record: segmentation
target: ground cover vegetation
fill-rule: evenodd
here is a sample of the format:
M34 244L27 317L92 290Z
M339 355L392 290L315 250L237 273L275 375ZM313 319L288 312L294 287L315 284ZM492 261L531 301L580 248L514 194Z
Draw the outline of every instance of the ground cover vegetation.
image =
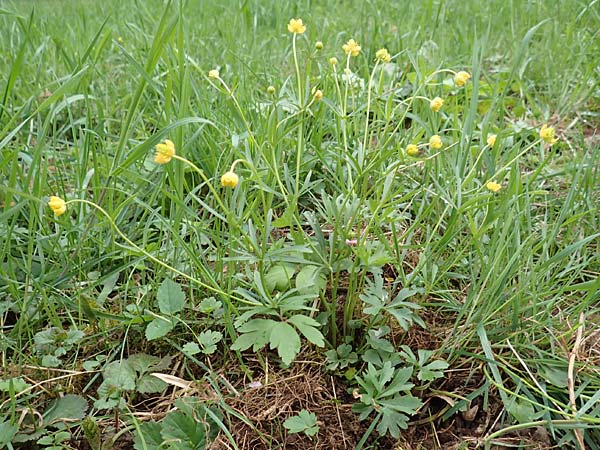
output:
M597 0L533 1L277 1L41 0L0 2L0 358L0 447L12 449L345 449L600 448L600 241L598 200L600 196L600 4Z

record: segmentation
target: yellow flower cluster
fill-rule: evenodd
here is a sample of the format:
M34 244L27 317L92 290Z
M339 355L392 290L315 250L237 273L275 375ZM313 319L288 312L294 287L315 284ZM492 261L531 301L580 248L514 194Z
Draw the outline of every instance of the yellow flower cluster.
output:
M430 101L430 106L431 110L435 112L439 112L443 105L444 101L443 99L439 97L436 97Z
M298 34L302 34L306 31L306 27L303 23L302 19L295 19L291 18L288 24L288 31L291 33Z
M441 149L443 145L443 143L441 137L438 135L433 135L429 140L429 146L433 149Z
M221 180L221 185L224 187L229 187L234 188L238 185L239 181L239 177L236 173L232 171L229 171L222 175Z
M413 144L409 144L406 148L406 154L412 157L415 157L419 155L419 150L417 145Z
M175 147L173 142L167 139L164 142L156 145L156 152L154 162L158 164L166 164L170 162L172 158L175 154Z
M66 209L67 209L66 202L62 199L59 197L55 196L51 196L48 205L52 210L53 211L55 216L57 217L65 213Z
M471 75L467 72L463 71L459 71L459 72L455 74L454 81L456 85L456 86L461 87L465 85L471 77Z
M358 56L361 50L361 46L353 39L350 39L347 43L342 46L343 49L345 53L355 57Z
M380 48L376 53L376 58L381 61L385 63L387 63L391 61L391 56L386 48Z
M502 187L501 184L497 183L493 181L489 181L486 185L487 189L495 193L499 191Z
M486 141L489 147L492 148L495 144L497 137L497 135L496 134L492 134L488 136Z
M554 127L549 127L545 123L540 130L539 133L540 138L545 142L550 145L552 145L558 141L558 140L555 136L555 131Z
M323 92L321 90L317 89L315 90L314 91L313 96L316 101L318 101L322 100L323 96Z
M208 73L209 78L214 79L218 79L220 75L219 70L215 69L211 70Z
M338 61L336 57L332 57L329 59L329 63L333 66L337 65L338 63Z

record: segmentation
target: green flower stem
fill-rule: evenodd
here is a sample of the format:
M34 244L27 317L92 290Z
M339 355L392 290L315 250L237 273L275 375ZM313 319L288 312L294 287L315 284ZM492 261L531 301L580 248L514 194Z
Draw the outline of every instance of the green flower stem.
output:
M300 181L300 175L301 159L303 147L303 136L304 114L300 114L297 143L296 167L295 188L295 193L296 201L299 197ZM302 83L298 61L296 45L296 34L293 35L293 56L297 80L298 98L299 107L302 111L304 110L302 90Z
M238 302L252 306L257 306L256 304L240 297L235 297L223 291L217 287L212 286L171 266L148 252L133 242L121 231L107 211L95 203L84 199L74 199L66 202L67 205L74 203L83 203L94 208L103 214L107 219L112 227L121 238L131 247L151 260L155 263L180 276L212 292L219 294L225 299L227 299L228 306L230 305L232 309L235 309L229 300L234 299Z

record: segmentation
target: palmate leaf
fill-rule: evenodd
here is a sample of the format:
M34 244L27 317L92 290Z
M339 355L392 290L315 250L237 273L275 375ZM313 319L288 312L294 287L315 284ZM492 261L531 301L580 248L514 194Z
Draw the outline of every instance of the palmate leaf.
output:
M231 346L231 349L235 351L244 351L251 347L255 352L261 349L269 342L272 329L277 323L276 321L269 319L252 319L239 327L238 331L242 333Z
M320 428L317 422L317 417L315 414L303 409L297 415L290 417L284 421L283 425L287 429L289 433L299 433L304 432L308 436L313 436L317 434Z
M307 316L303 315L294 315L288 319L288 322L292 323L300 332L305 338L315 345L322 348L325 344L324 338L322 334L318 329L320 326L319 322Z
M296 330L290 325L284 322L278 322L272 329L270 337L270 348L273 349L277 348L278 353L285 365L289 365L295 358L300 349L300 338Z

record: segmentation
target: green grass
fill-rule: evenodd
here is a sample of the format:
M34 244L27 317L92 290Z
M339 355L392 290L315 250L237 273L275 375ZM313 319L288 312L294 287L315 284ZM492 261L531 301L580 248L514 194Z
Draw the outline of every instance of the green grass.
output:
M0 6L0 245L0 347L5 385L0 385L0 441L10 448L27 448L8 443L18 427L24 433L34 411L45 412L51 399L70 392L84 397L91 407L81 430L82 413L68 429L73 441L121 423L121 432L154 436L135 413L141 386L111 385L103 400L124 400L101 408L99 387L114 363L141 353L175 357L178 377L210 382L218 397L205 406L177 404L180 411L201 416L233 446L236 422L245 421L258 435L263 431L227 403L231 392L218 375L226 372L237 389L244 389L244 376L259 378L282 362L296 360L299 330L303 349L299 359L321 365L351 392L368 374L368 360L380 371L388 359L396 375L411 364L398 358L400 347L420 333L418 313L437 334L437 342L421 343L450 365L445 376L433 381L412 376L415 397L450 399L444 421L471 405L464 398L500 403L499 429L487 429L480 444L489 447L516 429L543 426L558 448L600 447L598 328L600 292L600 138L600 10L598 1L443 1L397 2L157 1L4 1ZM375 439L385 417L379 408L368 416L358 447L386 448L390 441ZM325 368L333 349L347 342L357 354L352 371ZM156 144L170 138L179 158L161 166L153 162ZM52 194L68 201L67 213L55 218L46 203ZM220 178L234 163L241 182L233 189L221 187ZM555 126L559 141L551 147L538 138L542 124ZM302 17L308 31L293 38L286 26L291 17ZM352 37L362 46L360 55L347 60L341 46ZM455 86L452 73L463 69L473 76L464 88ZM394 58L383 70L374 53L384 46ZM174 279L183 291L185 308L177 303L179 290L166 291L165 279ZM343 80L346 63L362 81L354 88ZM137 384L147 372L132 368L122 377ZM57 426L43 426L38 438L57 439ZM434 133L443 137L443 149L433 150L426 143ZM440 113L431 111L428 100L438 95L445 100ZM469 367L463 386L443 383ZM410 158L404 149L418 143L421 155ZM395 348L388 353L373 340L376 335ZM398 293L407 292L403 305L389 306ZM492 179L503 187L495 194L485 187ZM425 406L413 420L436 413ZM313 100L313 87L325 93L322 101ZM492 149L485 141L492 133L498 136ZM217 67L221 78L209 78L208 71ZM381 368L366 355L377 353ZM567 384L567 373L575 374L573 387ZM171 373L172 364L153 371ZM469 378L481 380L475 389Z

